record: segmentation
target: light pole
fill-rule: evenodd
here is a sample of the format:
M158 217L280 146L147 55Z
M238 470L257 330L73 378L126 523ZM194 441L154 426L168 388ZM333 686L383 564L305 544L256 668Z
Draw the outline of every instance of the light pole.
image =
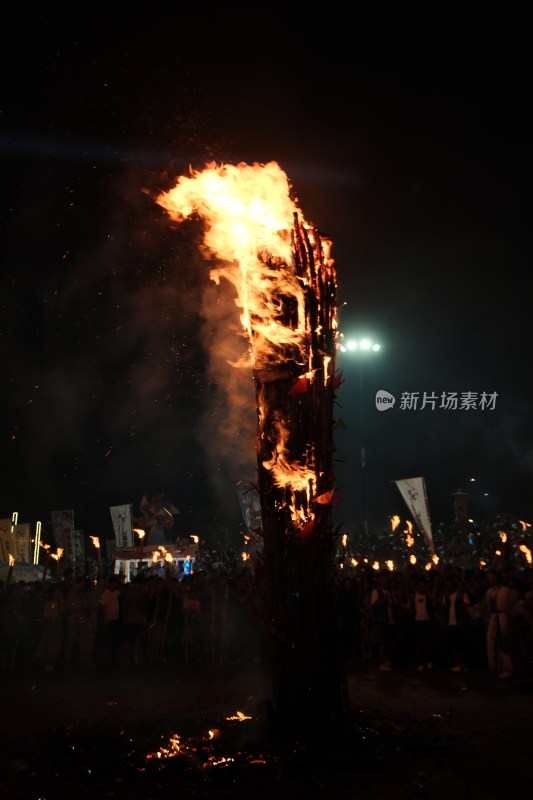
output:
M347 352L354 353L357 357L358 376L360 439L361 443L360 452L361 482L361 496L362 530L365 537L368 533L367 505L366 500L366 462L365 439L364 394L363 366L366 359L381 350L381 345L366 336L359 339L350 339L345 341L340 347L341 352Z

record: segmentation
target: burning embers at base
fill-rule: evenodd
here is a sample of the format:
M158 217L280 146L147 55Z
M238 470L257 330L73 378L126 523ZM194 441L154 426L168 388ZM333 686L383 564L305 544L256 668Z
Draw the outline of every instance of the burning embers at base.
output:
M196 770L205 770L264 766L276 762L276 757L271 754L267 755L257 752L248 752L246 748L242 746L236 748L231 741L231 730L235 727L230 725L229 730L224 731L220 728L211 728L202 737L182 737L176 733L164 738L164 742L153 752L146 754L146 762L159 761L163 762L169 759L181 759L186 767ZM225 718L226 722L235 723L241 723L254 720L252 716L247 715L240 710L235 714Z

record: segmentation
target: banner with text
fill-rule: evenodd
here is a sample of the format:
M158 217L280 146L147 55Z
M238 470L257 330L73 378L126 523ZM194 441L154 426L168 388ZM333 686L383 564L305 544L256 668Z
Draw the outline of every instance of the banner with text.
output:
M435 553L428 503L424 478L420 476L418 477L403 479L394 481L398 488L421 533L424 535L433 554Z
M56 546L63 549L63 556L73 561L75 557L74 528L74 510L51 511L52 531Z
M133 528L132 505L130 504L109 507L116 539L116 546L121 547L129 547L133 546Z

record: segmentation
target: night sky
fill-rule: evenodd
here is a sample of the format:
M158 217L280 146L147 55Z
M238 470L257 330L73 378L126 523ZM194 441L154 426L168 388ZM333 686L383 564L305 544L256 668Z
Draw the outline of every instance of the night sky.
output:
M209 343L217 333L206 325L204 299L214 291L198 252L199 225L174 226L154 199L191 166L199 170L208 162L278 162L288 175L305 218L331 237L337 270L340 330L347 336L369 335L383 347L362 361L354 353L339 355L336 366L344 371L335 416L345 426L336 431L337 517L342 526L354 531L361 515L360 445L366 448L365 505L371 526L378 531L387 515L407 513L393 479L424 475L434 524L453 519L452 493L460 486L470 491L473 516L508 513L523 519L533 518L530 233L530 48L522 22L484 16L484 21L391 20L374 25L352 22L326 5L296 22L274 7L247 17L241 9L180 13L156 2L143 8L100 12L92 6L63 13L16 9L3 31L0 154L2 159L0 356L2 369L0 518L19 512L19 522L49 521L50 510L74 509L76 526L112 539L109 505L132 503L135 514L142 495L162 492L179 510L176 533L200 532L208 525L242 523L234 482L253 479L255 455L244 435L224 431L228 412L218 384L206 370ZM400 410L401 393L498 392L494 410ZM373 397L382 388L398 398L394 409L378 413Z

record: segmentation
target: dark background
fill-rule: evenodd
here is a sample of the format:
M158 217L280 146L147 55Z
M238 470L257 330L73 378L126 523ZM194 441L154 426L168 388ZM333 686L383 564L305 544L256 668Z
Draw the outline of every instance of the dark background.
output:
M360 445L366 448L365 512L376 531L388 515L406 513L393 479L424 475L434 523L453 519L452 493L460 486L469 490L472 514L479 518L505 512L523 519L533 516L532 482L530 224L530 51L525 20L515 17L386 18L370 23L324 3L299 13L273 7L253 14L236 7L183 13L154 2L141 10L94 7L31 10L10 4L2 35L1 161L2 165L0 358L2 366L0 517L19 511L19 522L48 521L50 510L74 508L77 527L112 538L109 505L132 503L135 514L142 495L162 492L177 506L176 533L200 532L212 525L238 527L242 522L234 481L253 479L254 452L236 461L224 451L230 437L213 437L227 412L219 388L208 375L200 298L209 282L198 256L199 229L173 227L154 199L181 174L210 162L278 162L287 173L306 219L333 238L337 271L340 330L347 336L367 334L383 346L362 364L363 392L356 355L339 354L337 366L344 371L335 415L345 426L336 432L338 520L347 530L356 530L362 515ZM400 411L398 397L413 392L498 392L494 411ZM377 413L374 394L384 388L398 398L394 410Z

